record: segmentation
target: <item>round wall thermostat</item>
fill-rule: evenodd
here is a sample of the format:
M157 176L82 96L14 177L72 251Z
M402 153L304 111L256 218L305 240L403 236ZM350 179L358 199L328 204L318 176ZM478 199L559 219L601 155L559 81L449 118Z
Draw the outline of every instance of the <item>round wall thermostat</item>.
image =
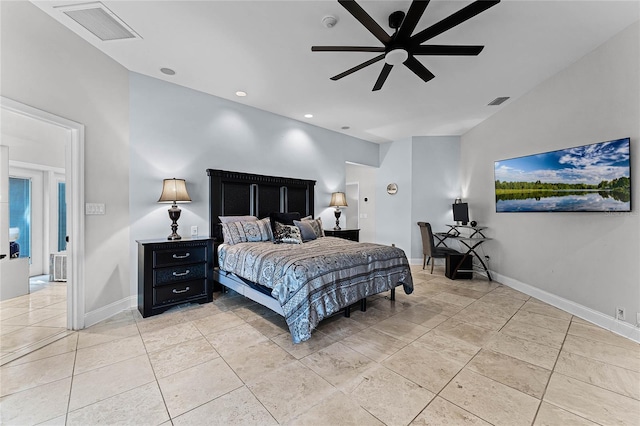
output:
M386 189L388 194L393 195L397 193L398 189L398 188L397 184L393 183L389 183L391 184L388 184Z

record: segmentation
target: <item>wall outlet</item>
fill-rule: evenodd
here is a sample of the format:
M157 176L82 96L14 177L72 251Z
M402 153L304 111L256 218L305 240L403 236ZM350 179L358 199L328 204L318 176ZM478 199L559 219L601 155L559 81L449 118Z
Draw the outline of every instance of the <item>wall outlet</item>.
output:
M197 237L198 235L198 226L191 226L191 236L193 237Z
M625 308L621 307L617 307L616 310L616 318L617 320L624 321L625 319Z
M85 208L85 214L88 215L104 215L105 213L105 204L103 203L86 203Z

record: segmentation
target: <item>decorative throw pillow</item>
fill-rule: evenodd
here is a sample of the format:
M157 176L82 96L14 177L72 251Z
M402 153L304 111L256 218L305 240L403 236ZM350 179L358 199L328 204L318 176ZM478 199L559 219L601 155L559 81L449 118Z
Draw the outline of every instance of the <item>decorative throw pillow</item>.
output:
M275 243L300 244L302 243L302 237L300 231L298 227L294 225L285 225L279 222L275 223L276 230L274 236Z
M256 242L269 241L273 240L273 235L271 231L269 218L259 220L239 221L223 223L221 224L225 243L233 245L242 242Z
M274 212L269 215L271 221L271 225L272 231L275 235L276 230L275 225L276 222L286 225L293 225L293 220L300 220L300 213L296 212L290 212L282 213L278 212Z
M259 219L255 216L252 216L248 215L246 216L219 216L220 221L221 223L238 222L256 221Z
M221 223L224 240L224 242L231 245L239 243L248 241L246 233L242 225L244 222L231 222L227 223Z
M310 221L300 221L294 220L294 225L299 228L302 238L303 242L314 240L317 238L315 231Z
M309 223L313 229L315 233L317 238L324 237L324 232L321 218L313 219L303 218L302 221L305 222Z

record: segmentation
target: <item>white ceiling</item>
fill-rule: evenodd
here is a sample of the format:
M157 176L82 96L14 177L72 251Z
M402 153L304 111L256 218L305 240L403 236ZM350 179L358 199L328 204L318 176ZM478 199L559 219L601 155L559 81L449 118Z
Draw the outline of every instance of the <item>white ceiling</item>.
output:
M54 8L74 1L33 1L40 8L131 71L150 76L359 138L379 143L410 136L461 135L553 75L577 60L640 18L640 1L506 0L460 25L430 40L429 44L457 44L486 45L478 57L419 57L420 61L437 76L426 84L404 66L395 66L381 91L371 91L383 64L379 62L334 83L330 77L378 55L374 53L346 52L310 52L311 45L350 45L381 46L379 42L336 1L277 1L265 0L243 1L102 1L106 6L141 36L139 40L103 42ZM415 30L421 30L467 5L472 1L432 0ZM383 28L388 29L388 15L395 10L407 11L411 1L361 1L359 3ZM327 15L338 17L338 24L329 30L320 21ZM503 106L486 106L498 96L511 96ZM164 67L175 69L176 75L168 77L159 71ZM245 90L249 95L243 99L235 96L237 90ZM313 119L304 118L305 113L313 113Z

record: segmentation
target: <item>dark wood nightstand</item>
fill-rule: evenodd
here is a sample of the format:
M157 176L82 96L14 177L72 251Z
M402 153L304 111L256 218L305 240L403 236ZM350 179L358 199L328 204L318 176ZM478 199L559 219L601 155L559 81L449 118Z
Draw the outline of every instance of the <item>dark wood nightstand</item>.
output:
M345 239L358 242L359 240L359 233L360 229L340 229L342 230L324 229L325 236L337 237Z
M144 318L158 314L176 305L188 302L206 303L212 301L213 243L212 238L198 238L172 241L164 240L138 240L138 308Z

